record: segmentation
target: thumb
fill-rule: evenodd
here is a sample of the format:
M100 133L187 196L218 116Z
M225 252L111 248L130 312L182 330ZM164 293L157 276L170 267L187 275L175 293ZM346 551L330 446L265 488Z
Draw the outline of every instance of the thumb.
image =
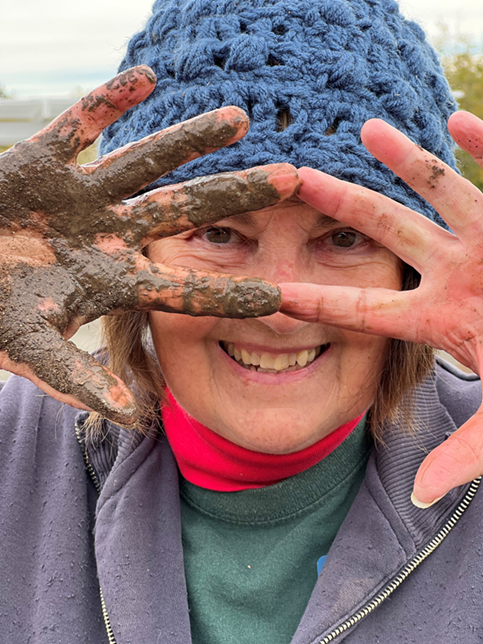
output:
M483 405L477 412L462 426L444 442L431 452L422 463L415 478L413 497L413 502L419 507L428 507L447 494L451 489L470 482L483 474Z
M47 327L19 347L10 347L9 354L16 353L15 360L9 359L1 365L17 374L27 377L48 394L64 402L95 411L113 422L125 425L133 425L138 417L138 409L132 393L120 379L88 353L79 349L75 344L64 339L55 328Z

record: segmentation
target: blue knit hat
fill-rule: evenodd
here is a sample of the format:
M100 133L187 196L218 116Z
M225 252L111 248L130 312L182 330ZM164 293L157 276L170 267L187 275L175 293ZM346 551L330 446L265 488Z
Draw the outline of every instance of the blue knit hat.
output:
M373 117L382 118L409 136L412 140L454 167L453 145L445 124L456 105L436 56L420 27L402 16L395 0L157 0L145 29L131 39L121 70L140 64L147 64L155 71L158 81L156 89L146 101L131 110L105 131L102 144L104 153L176 123L222 106L235 105L245 110L251 118L251 130L243 140L229 147L187 164L158 181L157 186L186 180L197 176L242 169L256 165L287 161L298 167L306 165L380 192L442 224L441 220L429 205L366 151L359 138L363 123Z

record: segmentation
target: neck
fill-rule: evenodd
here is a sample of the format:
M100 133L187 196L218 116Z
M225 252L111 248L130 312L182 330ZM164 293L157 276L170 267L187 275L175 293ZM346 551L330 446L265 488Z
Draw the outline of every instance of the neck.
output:
M309 447L294 453L281 455L268 454L252 451L237 445L220 436L194 419L181 408L169 390L166 390L167 400L161 411L164 428L181 473L189 482L201 487L212 490L226 492L258 488L274 484L308 469L323 459L342 443L362 419L363 414L341 426L319 441Z

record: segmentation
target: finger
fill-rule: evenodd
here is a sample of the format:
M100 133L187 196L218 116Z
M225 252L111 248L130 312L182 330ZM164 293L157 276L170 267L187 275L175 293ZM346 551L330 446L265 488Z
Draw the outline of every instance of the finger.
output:
M342 181L316 170L308 168L300 168L299 173L302 183L297 196L319 211L352 227L382 244L420 272L435 249L445 240L454 239L452 235L421 215L400 204L380 194L357 185Z
M448 128L452 137L458 146L470 154L482 169L483 167L483 121L474 115L464 111L453 113L448 122Z
M124 283L129 284L129 288L117 290L119 295L114 309L129 310L157 310L187 314L193 316L209 316L233 318L250 318L273 314L279 310L281 300L280 289L275 285L257 278L250 278L197 271L181 266L171 267L153 263L139 254L135 271L130 277L124 276Z
M156 79L154 72L148 67L143 65L124 71L80 100L57 118L48 126L33 138L41 140L56 150L57 156L66 160L74 160L78 153L93 143L105 128L120 117L125 112L135 105L141 102L154 90Z
M483 474L483 407L480 407L477 413L445 441L429 454L421 465L416 476L413 493L417 504L431 504L445 495L453 488L468 483Z
M279 284L282 294L282 303L280 311L289 316L307 322L328 324L349 330L395 338L416 342L421 341L417 335L417 324L408 324L409 315L414 316L414 291L406 291L402 292L375 288L360 289L355 287L327 286L299 283Z
M30 367L24 364L18 364L9 359L4 352L1 352L0 364L1 368L13 374L20 376L29 380L36 386L49 396L64 404L86 411L92 412L93 410L82 403L72 396L65 394L61 394L41 380L37 377Z
M132 425L137 420L138 410L131 392L121 380L101 364L92 356L76 347L72 342L64 340L58 331L49 326L39 331L18 338L9 345L8 352L9 359L19 365L25 365L41 381L64 396L72 396L86 407L119 424Z
M112 202L113 198L124 198L130 196L160 177L181 165L198 157L231 144L243 137L247 133L249 126L248 116L240 109L232 106L222 108L191 119L159 132L134 143L129 144L105 156L92 168L85 169L92 174L100 194L105 193L107 203Z
M361 134L363 143L372 155L385 164L412 188L432 205L455 233L466 245L473 246L480 243L483 230L483 221L481 215L481 194L478 189L435 156L416 145L396 129L379 119L373 119L363 126Z
M156 190L136 199L130 205L117 207L116 213L131 229L135 221L137 230L135 236L142 247L157 239L217 221L234 215L257 210L277 203L293 195L298 188L299 180L296 169L288 164L278 164L254 168L241 172L204 177L185 183ZM120 220L113 221L114 231L119 234ZM133 233L129 230L131 238Z

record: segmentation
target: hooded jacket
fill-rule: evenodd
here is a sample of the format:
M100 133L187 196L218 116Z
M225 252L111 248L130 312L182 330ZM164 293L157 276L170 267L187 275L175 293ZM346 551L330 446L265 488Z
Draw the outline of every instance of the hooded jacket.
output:
M144 436L107 424L98 441L87 441L83 427L85 415L46 396L26 380L12 376L0 396L0 641L10 644L113 644L191 644L188 601L183 564L177 467L166 439L157 426ZM425 455L471 416L481 403L481 386L476 376L465 376L444 363L418 389L416 398L417 420L413 434L387 426L384 446L374 449L368 464L365 480L331 548L292 644L325 644L329 642L401 644L405 642L475 644L483 640L483 494L478 491L479 481L456 489L426 511L413 507L410 498L414 476Z

